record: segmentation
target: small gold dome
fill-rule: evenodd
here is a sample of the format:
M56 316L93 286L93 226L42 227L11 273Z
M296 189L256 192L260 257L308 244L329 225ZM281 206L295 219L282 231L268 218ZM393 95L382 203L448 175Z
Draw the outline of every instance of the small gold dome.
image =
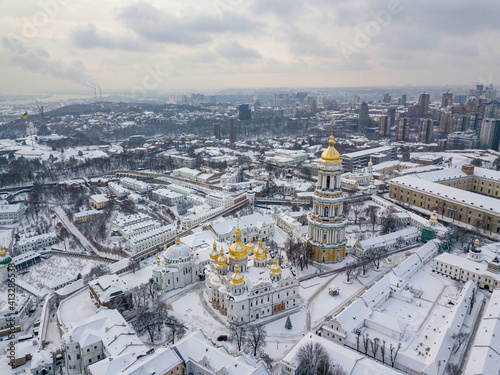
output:
M3 246L0 246L0 256L2 257L6 255L6 252Z
M211 253L210 254L210 259L213 260L217 260L217 259L219 256L219 252L217 250L216 244L214 241L213 248L213 249Z
M254 259L263 260L265 260L267 257L267 253L265 249L262 244L262 239L263 238L259 237L258 244L258 246L254 253Z
M437 222L437 214L436 210L434 210L432 215L430 219L430 222Z
M180 239L177 235L175 239L175 244L178 244L180 241Z
M248 250L246 246L246 245L241 242L241 231L238 226L235 231L235 235L236 239L235 243L232 244L229 249L229 258L234 259L243 259L248 257Z
M245 279L243 275L239 272L240 270L240 269L239 265L236 265L235 268L235 272L231 277L230 281L233 286L242 285L245 283Z
M221 250L217 259L217 267L219 268L223 268L227 267L228 259L223 252L222 247Z
M329 163L336 162L341 162L340 155L334 146L334 138L332 134L329 139L329 144L328 148L324 151L323 152L321 156L321 161Z
M253 252L253 251L255 247L252 242L252 240L250 236L248 244L246 245L248 253L249 252Z
M477 237L474 243L474 247L476 248L479 247L480 243L479 244L479 240Z
M279 265L278 264L277 260L275 257L273 265L271 265L270 270L270 274L274 275L282 273L282 271Z

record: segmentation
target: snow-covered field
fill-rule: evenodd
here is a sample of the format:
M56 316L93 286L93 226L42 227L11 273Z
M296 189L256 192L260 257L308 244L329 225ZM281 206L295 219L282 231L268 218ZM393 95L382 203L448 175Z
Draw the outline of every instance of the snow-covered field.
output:
M91 300L88 288L85 288L62 301L57 312L61 324L64 328L69 330L80 324L85 320L93 315L98 310Z
M53 256L46 260L43 260L39 263L28 268L25 273L19 273L18 275L19 279L23 280L40 289L45 288L45 284L57 277L67 274L76 277L80 272L83 276L88 273L92 267L104 263L93 260L76 258L70 258L59 256Z

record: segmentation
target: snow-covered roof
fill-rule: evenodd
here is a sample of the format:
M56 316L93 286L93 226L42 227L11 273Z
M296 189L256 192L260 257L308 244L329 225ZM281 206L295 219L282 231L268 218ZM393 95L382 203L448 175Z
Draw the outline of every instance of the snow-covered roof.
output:
M297 369L299 362L297 355L301 347L310 343L314 344L318 343L323 346L334 363L342 366L347 375L363 375L367 374L374 375L382 374L387 375L400 374L398 372L344 346L339 345L333 341L321 337L313 334L309 333L298 342L288 353L282 360L283 364Z
M242 218L236 219L232 218L212 224L212 228L218 235L222 235L230 233L234 231L239 224L240 229L249 229L254 228L261 229L264 225L269 226L274 223L272 219L266 217L259 213L254 213L254 214L241 217Z
M391 183L399 184L405 186L434 195L438 196L441 198L464 203L473 206L479 210L483 209L485 211L495 211L498 204L498 199L493 198L464 190L444 185L416 177L417 175L399 177L391 180Z
M93 375L111 375L120 374L139 375L166 374L175 367L182 365L182 360L172 348L159 347L155 352L153 348L147 352L129 352L116 358L108 358L98 362L88 367L88 371Z
M216 347L213 342L209 339L200 331L196 331L185 337L178 342L174 346L182 358L186 363L193 362L204 367L204 362L208 363L209 372L218 373L224 368L227 375L270 375L269 371L264 363L260 362L256 365L251 363L245 356L232 356L225 347Z
M110 301L112 297L123 293L128 290L127 286L123 280L119 276L115 275L105 275L89 282L89 285L92 289L97 295L101 303L106 303Z
M104 194L98 194L94 195L91 195L90 198L91 199L95 201L97 203L104 203L109 201L109 198Z
M374 248L391 244L396 243L399 238L401 238L405 240L410 239L416 238L419 236L419 232L415 227L410 227L394 232L388 234L375 237L366 240L360 241L360 245L362 249L367 250Z
M44 284L50 289L55 289L62 285L76 280L76 277L71 275L65 274L51 280L47 280Z
M63 335L63 340L65 343L78 342L82 349L90 345L102 342L106 350L110 357L115 357L130 352L147 351L147 348L138 337L135 332L123 318L121 314L116 310L110 310L106 308L100 308L96 313L81 324Z

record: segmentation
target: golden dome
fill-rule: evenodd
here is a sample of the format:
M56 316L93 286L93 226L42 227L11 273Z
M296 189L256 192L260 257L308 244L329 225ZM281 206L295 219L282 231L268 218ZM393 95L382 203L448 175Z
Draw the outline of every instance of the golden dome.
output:
M277 262L277 260L275 257L273 265L271 265L270 270L270 274L274 275L279 274L283 271L281 269Z
M332 134L329 139L329 144L328 148L324 151L323 152L321 156L321 161L329 163L334 162L341 162L340 155L334 146L334 138Z
M0 246L0 256L2 257L6 255L6 252L3 246Z
M437 222L437 214L436 210L434 210L432 215L430 219L430 222Z
M216 247L216 243L214 241L213 248L213 249L211 253L210 254L210 259L213 260L217 260L217 259L219 256L219 252L218 252Z
M262 239L260 236L258 242L259 244L257 248L254 253L254 259L263 260L265 260L267 257L267 253L265 249L262 245Z
M241 231L238 226L235 231L235 235L236 239L235 243L232 244L229 249L229 258L234 259L243 259L248 257L248 250L246 246L246 245L241 242Z
M480 245L479 240L477 237L474 243L474 247L476 248L479 247L479 243Z
M225 256L223 251L221 247L221 249L219 255L217 259L217 267L222 268L228 267L227 266L227 264L228 260L226 256Z
M252 242L252 240L250 236L248 244L246 245L248 253L249 252L253 252L253 251L255 247Z
M231 277L230 281L233 286L242 285L245 283L245 279L243 275L239 272L240 270L240 269L239 265L236 265L235 268L235 272Z
M180 239L177 235L175 239L175 244L178 244L180 241Z

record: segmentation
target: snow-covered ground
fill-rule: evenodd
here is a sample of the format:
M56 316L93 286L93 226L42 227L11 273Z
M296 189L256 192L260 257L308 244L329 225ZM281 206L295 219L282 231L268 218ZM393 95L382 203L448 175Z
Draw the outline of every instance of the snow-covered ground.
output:
M80 324L85 320L95 314L97 309L91 300L88 288L85 288L64 300L60 304L57 312L62 328L69 330Z
M39 289L45 289L45 284L58 277L67 274L75 277L80 273L84 275L88 273L92 267L101 264L106 264L95 260L76 258L72 258L55 255L28 268L23 273L18 274L19 279L25 281Z

